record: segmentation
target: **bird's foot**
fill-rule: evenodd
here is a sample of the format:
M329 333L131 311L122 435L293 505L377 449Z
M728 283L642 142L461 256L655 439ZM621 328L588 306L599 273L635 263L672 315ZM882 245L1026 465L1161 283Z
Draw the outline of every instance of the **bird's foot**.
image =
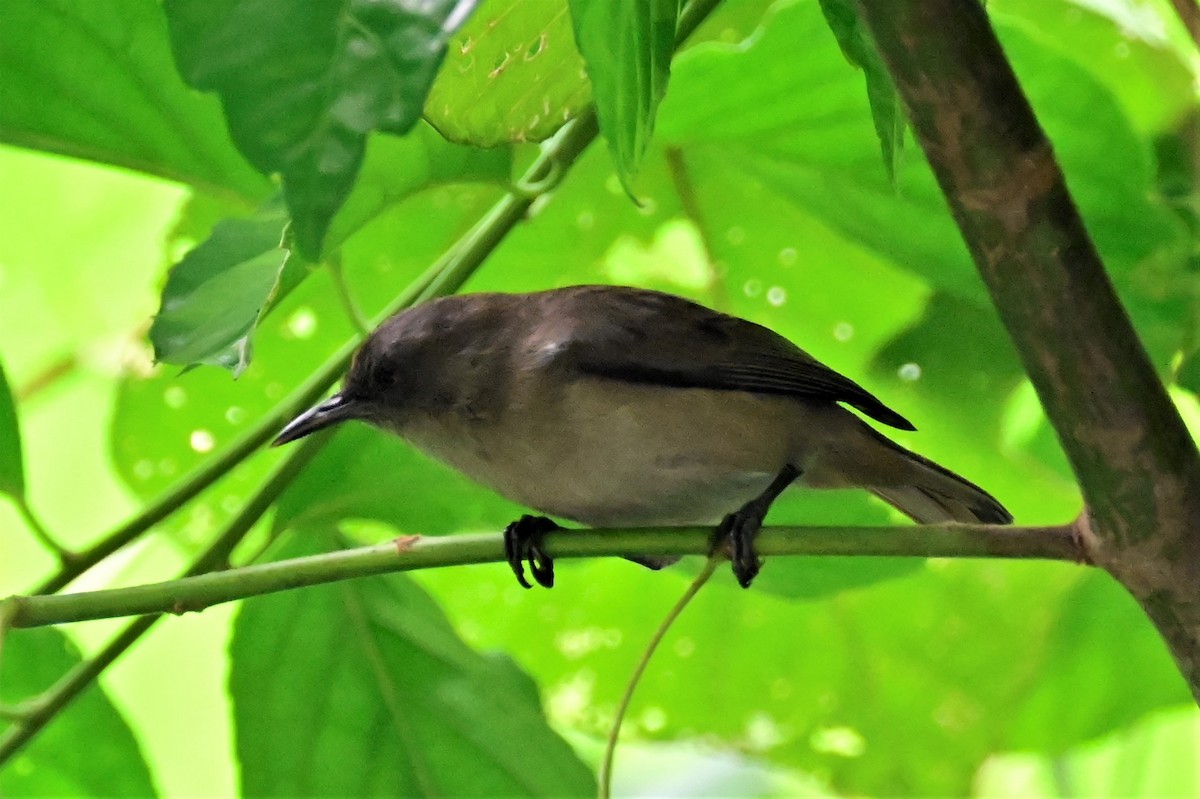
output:
M717 529L713 547L714 552L728 540L733 572L742 588L748 588L762 566L754 546L754 541L773 502L802 473L802 469L787 463L762 494L744 505L737 511L725 517Z
M714 551L728 542L733 572L739 584L744 588L748 588L761 569L762 561L758 556L754 546L754 540L760 530L766 509L751 501L737 511L726 516L717 529L714 541Z
M546 588L552 588L554 581L553 561L542 548L542 538L545 533L562 528L547 517L525 515L508 525L504 532L504 543L506 559L521 585L527 589L532 587L526 578L524 570L524 563L528 563L533 578L540 585Z

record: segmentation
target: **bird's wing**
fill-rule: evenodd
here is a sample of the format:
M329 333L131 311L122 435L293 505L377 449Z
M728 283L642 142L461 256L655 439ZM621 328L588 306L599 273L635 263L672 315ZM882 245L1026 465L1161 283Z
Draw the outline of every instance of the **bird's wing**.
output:
M785 395L808 399L845 402L878 421L900 429L913 430L913 425L856 383L830 369L781 336L760 325L718 312L672 295L638 289L583 287L574 299L566 348L570 363L585 374L632 382Z

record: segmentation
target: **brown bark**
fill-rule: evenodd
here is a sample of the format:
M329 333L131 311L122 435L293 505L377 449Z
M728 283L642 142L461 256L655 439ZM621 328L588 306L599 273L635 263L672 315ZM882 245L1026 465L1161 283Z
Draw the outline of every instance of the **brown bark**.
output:
M1200 456L1137 337L1070 196L1050 144L1039 125L977 0L859 0L859 7L904 100L914 131L934 170L973 257L1077 475L1088 509L1076 525L1091 560L1111 573L1133 594L1163 635L1194 694L1200 701L1200 512Z

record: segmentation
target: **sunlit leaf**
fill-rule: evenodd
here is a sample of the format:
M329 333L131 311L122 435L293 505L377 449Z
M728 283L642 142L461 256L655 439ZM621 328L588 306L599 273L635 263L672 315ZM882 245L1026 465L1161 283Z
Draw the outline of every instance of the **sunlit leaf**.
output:
M542 141L585 108L592 97L582 61L573 38L566 0L487 0L452 39L445 62L432 87L425 106L425 118L448 139L483 146L513 142Z
M463 643L432 599L406 576L394 575L282 593L247 602L238 616L231 645L230 687L244 795L531 796L589 796L594 794L593 776L569 747L545 722L536 685L505 656L478 654ZM312 533L299 532L281 557L313 553Z
M12 144L120 166L191 184L209 193L229 196L251 205L262 199L270 186L239 154L228 138L217 101L196 94L181 81L173 65L162 8L155 0L4 0L0 12L0 140Z
M8 384L2 364L0 364L0 491L16 498L22 498L24 494L24 470L20 431L17 419L15 399Z
M363 0L224 0L216 10L208 0L170 0L165 6L170 25L172 45L179 69L191 86L220 94L234 142L251 163L265 174L281 173L299 248L310 260L318 257L328 224L348 193L362 161L367 133L373 130L404 134L417 122L451 32L463 23L475 0L442 0L416 5L395 0L374 3Z
M997 30L1003 45L1010 30L1018 30L1070 58L1087 70L1113 93L1136 128L1143 133L1158 131L1176 122L1182 114L1194 106L1193 73L1187 62L1195 44L1189 40L1185 48L1171 47L1167 37L1172 26L1147 8L1128 2L1093 2L1089 0L1070 0L1058 3L1046 3L1041 0L989 0L987 10L992 19L1003 22Z
M58 796L155 796L156 792L145 761L131 729L99 686L92 685L56 716L46 728L0 770L0 792L9 797ZM60 631L50 628L7 631L0 671L0 701L11 708L52 687L61 676L81 663L79 651ZM0 718L0 738L9 724Z
M576 42L584 58L593 90L601 131L607 140L621 179L628 190L650 141L658 106L666 91L681 4L680 0L569 0Z
M1006 799L1023 799L1032 796L1122 797L1126 799L1164 799L1168 797L1192 797L1200 795L1200 772L1185 765L1194 763L1197 742L1200 738L1200 711L1190 699L1186 704L1154 713L1135 724L1065 752L1046 753L1028 750L1002 754L989 759L977 776L974 795Z

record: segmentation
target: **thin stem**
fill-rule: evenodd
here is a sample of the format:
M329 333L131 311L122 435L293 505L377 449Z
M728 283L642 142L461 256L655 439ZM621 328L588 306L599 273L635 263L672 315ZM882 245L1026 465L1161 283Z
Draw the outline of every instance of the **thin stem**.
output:
M59 543L34 512L24 496L14 496L13 499L17 509L35 538L45 547L55 553L61 563L68 566L78 557L76 553Z
M39 594L49 594L60 590L77 577L129 543L177 510L267 442L289 420L324 394L345 368L355 348L349 343L332 356L309 380L273 409L217 456L201 465L174 485L138 514L83 551L34 591Z
M372 325L353 298L347 281L346 281L340 249L330 254L325 261L331 274L338 297L349 320L361 339L365 339L370 334Z
M13 617L17 609L16 605L5 601L0 603L0 664L3 664L3 658L5 642L8 632L13 627Z
M440 537L403 538L387 543L256 565L158 583L123 588L47 596L15 596L0 602L12 627L31 627L141 614L198 611L216 604L279 591L390 572L504 561L502 537L499 533ZM764 556L807 555L1044 559L1078 561L1080 554L1073 527L1033 527L951 524L943 525L864 527L765 527L756 541L757 551ZM710 551L712 531L710 527L669 527L665 528L572 530L547 534L545 541L548 554L556 558L631 556L705 555Z
M24 404L38 397L45 391L51 388L61 380L73 374L79 367L78 357L73 353L60 356L14 391L18 403Z
M707 269L709 289L718 306L727 304L728 299L717 266L716 252L709 227L699 203L697 195L686 160L681 149L677 147L670 147L665 150L665 159L672 182L684 213L696 228L704 250Z
M73 668L45 693L28 703L27 708L0 739L0 766L10 758L113 662L148 631L161 616L147 615L133 621L96 655ZM203 574L227 560L229 554L291 482L322 448L329 438L329 433L324 431L307 440L284 460L258 491L184 574L183 579ZM7 600L0 604L0 634L6 628L15 626Z
M614 757L620 731L634 693L653 655L668 631L701 588L710 579L721 559L719 555L711 555L703 568L665 617L650 639L629 680L617 708L615 717L607 739L598 779L598 799L609 799L611 792L611 781Z

